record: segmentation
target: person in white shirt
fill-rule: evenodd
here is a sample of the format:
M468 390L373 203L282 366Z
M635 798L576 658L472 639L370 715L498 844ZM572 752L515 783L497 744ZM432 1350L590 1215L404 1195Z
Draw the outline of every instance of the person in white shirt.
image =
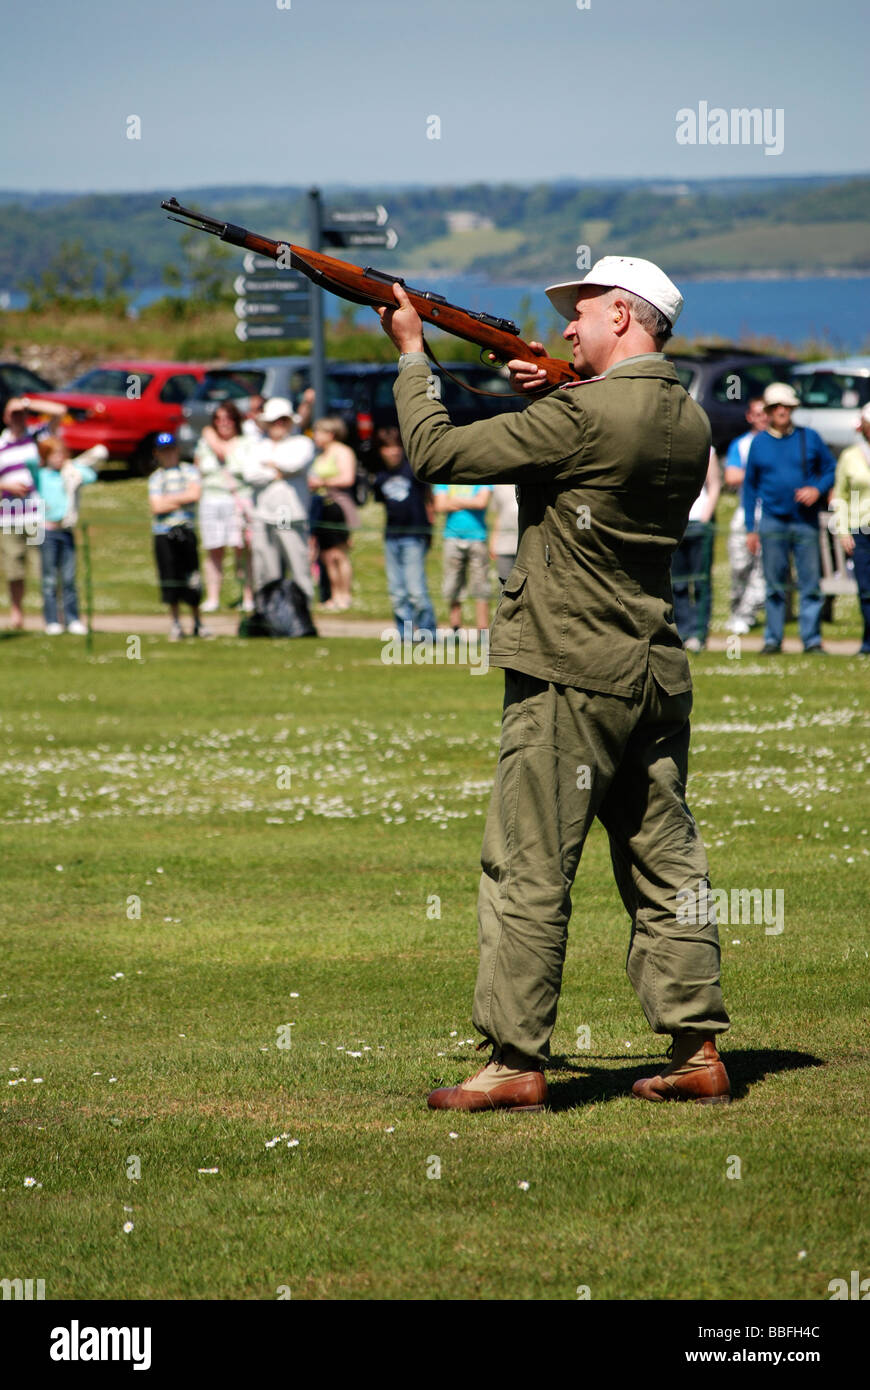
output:
M518 547L518 513L517 490L515 484L494 484L492 491L492 501L494 512L494 521L490 539L490 552L496 562L498 578L502 588L514 564Z
M249 397L247 410L242 421L241 429L244 436L255 441L260 441L265 437L260 424L260 419L265 400L262 395L256 394Z
M761 554L752 554L747 547L747 529L742 502L740 498L750 446L758 434L766 428L767 422L763 401L760 397L749 399L745 415L749 430L730 443L725 462L725 486L738 492L738 504L733 515L728 540L728 549L731 577L731 617L727 628L733 633L745 636L756 624L765 601L765 587ZM751 529L757 530L756 517Z
M711 447L705 481L700 494L692 506L683 538L673 554L671 563L675 621L686 650L697 653L704 650L709 630L712 607L712 570L715 527L713 520L721 489L721 473L716 452Z
M233 400L218 402L211 423L205 427L195 449L193 461L203 479L199 513L200 534L205 554L206 602L201 605L201 612L208 613L217 611L220 604L225 549L230 547L235 551L236 573L242 585L242 606L244 612L253 612L251 558L245 535L247 528L246 506L249 502L250 490L242 479L244 460L255 446L254 441L243 434L241 416Z
M9 586L11 627L19 631L24 626L23 601L27 570L28 536L38 522L39 503L36 482L40 462L37 446L38 438L55 432L67 407L57 402L25 397L12 397L6 403L3 415L3 429L0 435L0 558ZM33 414L48 417L49 425L31 429L27 417Z
M253 446L242 467L243 480L251 486L253 503L252 548L254 589L259 592L266 585L282 577L288 571L310 601L313 596L309 557L309 504L308 471L314 458L314 443L308 436L293 434L293 408L288 398L274 397L267 401L260 418L267 437Z

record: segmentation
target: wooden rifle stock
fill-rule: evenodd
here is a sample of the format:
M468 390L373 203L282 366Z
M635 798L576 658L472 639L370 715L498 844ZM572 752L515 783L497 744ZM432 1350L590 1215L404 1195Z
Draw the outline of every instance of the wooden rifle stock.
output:
M393 283L401 284L421 319L446 332L485 349L494 366L512 359L528 361L545 370L549 387L578 379L572 367L567 361L538 355L520 336L518 326L510 320L456 306L437 294L412 288L401 278L368 267L364 268L292 243L276 241L243 228L182 207L174 198L161 202L161 207L184 224L217 236L222 240L276 261L281 268L297 270L317 285L343 299L364 305L396 307Z

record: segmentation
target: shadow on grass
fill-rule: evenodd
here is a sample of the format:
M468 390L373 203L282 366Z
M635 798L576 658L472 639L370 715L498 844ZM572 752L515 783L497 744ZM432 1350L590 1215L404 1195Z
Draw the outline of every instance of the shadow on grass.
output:
M9 640L29 636L27 629L19 629L5 628L0 631L0 641L5 640Z
M668 1063L666 1057L650 1057L646 1065L612 1068L579 1064L567 1057L554 1058L548 1076L551 1110L558 1111L590 1103L618 1099L630 1093L633 1083L640 1078L656 1074ZM762 1081L770 1074L825 1065L824 1060L804 1052L747 1049L723 1052L722 1057L729 1075L733 1100L740 1100L748 1095L750 1087ZM617 1056L595 1058L595 1062L622 1062L625 1058ZM565 1073L573 1073L570 1079L561 1080Z

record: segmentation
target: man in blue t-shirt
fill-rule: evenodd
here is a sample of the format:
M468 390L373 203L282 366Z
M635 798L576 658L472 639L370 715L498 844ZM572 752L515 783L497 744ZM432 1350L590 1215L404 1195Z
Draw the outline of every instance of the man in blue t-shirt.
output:
M781 651L785 618L790 556L793 552L799 591L799 629L805 652L821 652L821 616L824 602L820 586L820 551L818 515L834 482L836 464L833 456L815 430L793 427L790 416L801 402L791 386L776 382L766 388L763 398L767 420L766 428L753 440L748 453L742 497L747 528L747 547L752 554L761 552L766 589L766 624L763 652L768 655ZM761 516L755 530L756 505L760 500Z
M429 487L416 479L404 452L398 428L392 426L378 429L376 440L383 468L374 478L373 491L375 499L383 503L386 511L385 556L388 587L394 618L400 637L403 641L409 631L413 638L423 634L436 635L436 620L428 590L425 561L431 538L432 527L428 509L430 494Z
M461 595L465 586L476 602L477 629L484 630L489 627L489 561L485 513L491 497L491 488L483 485L435 484L433 490L435 511L446 515L443 549L443 596L450 605L450 626L455 632L460 628L462 619Z

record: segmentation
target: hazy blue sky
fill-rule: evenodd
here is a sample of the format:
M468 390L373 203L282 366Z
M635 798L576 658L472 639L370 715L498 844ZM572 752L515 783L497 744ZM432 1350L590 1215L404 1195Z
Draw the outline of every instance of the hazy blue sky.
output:
M86 190L167 189L218 182L386 184L651 176L675 178L864 171L868 168L868 7L859 0L595 0L583 11L574 0L292 0L285 10L274 0L24 0L4 7L7 46L0 96L3 135L0 188ZM676 111L708 105L784 109L784 150L767 157L762 146L676 144ZM441 118L441 140L426 139L427 116ZM142 139L125 138L130 115L141 117Z

